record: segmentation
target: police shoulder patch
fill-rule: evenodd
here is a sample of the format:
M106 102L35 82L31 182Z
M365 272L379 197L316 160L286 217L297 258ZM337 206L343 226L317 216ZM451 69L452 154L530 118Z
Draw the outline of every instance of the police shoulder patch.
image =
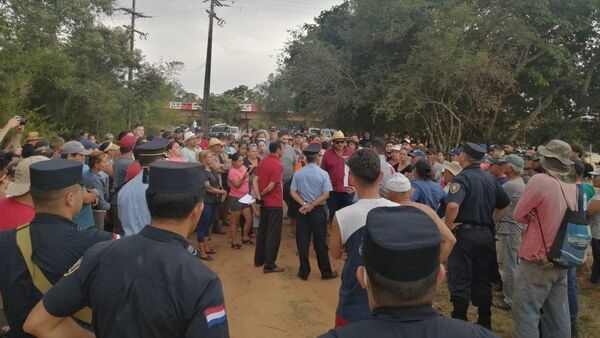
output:
M80 258L64 275L65 278L74 272L78 270L81 264L82 258Z
M460 184L458 183L452 183L449 188L449 193L451 193L453 194L459 191L460 189Z

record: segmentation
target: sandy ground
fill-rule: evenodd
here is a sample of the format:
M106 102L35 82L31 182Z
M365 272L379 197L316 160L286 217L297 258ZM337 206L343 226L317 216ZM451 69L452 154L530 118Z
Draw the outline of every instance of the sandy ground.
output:
M261 338L266 337L315 337L333 327L340 279L321 281L314 252L311 252L311 266L313 270L307 281L300 280L296 275L299 266L295 241L286 222L283 232L277 264L286 270L282 273L263 274L262 268L253 267L254 245L246 245L240 250L231 249L226 235L214 235L209 243L218 254L213 255L214 260L206 263L222 280L224 289L227 315L231 337ZM342 261L332 260L333 270L341 271Z
M218 274L223 282L229 326L231 337L238 338L316 337L333 327L340 279L321 281L314 253L311 246L311 266L313 270L308 281L302 281L296 275L299 264L296 249L295 239L291 234L291 228L285 220L277 264L286 268L286 272L274 274L263 274L262 269L253 266L254 246L245 245L241 251L231 249L226 235L213 235L210 245L217 251L213 261L206 264ZM600 337L600 288L592 285L582 277L578 278L580 309L579 317L580 337ZM512 337L513 321L511 312L493 308L493 319L492 326L495 333L502 337ZM445 282L438 290L438 295L433 306L448 317L453 309ZM331 259L333 269L341 272L343 261ZM471 307L469 311L469 320L475 322L477 318L476 308Z
M313 269L308 281L302 281L296 276L298 265L295 240L286 221L283 228L282 240L277 264L287 269L284 273L263 274L262 269L253 266L254 246L245 245L241 250L231 249L226 235L213 235L210 245L217 251L214 260L205 263L219 275L223 283L230 336L234 338L244 338L315 337L333 327L335 310L337 304L340 279L322 281L318 270L314 254L311 250L311 265ZM584 277L578 278L580 306L579 321L581 338L600 337L600 287L591 285ZM513 323L511 312L494 309L492 325L495 333L503 337L511 337ZM452 310L447 289L444 283L439 289L437 298L434 306L443 314L448 316ZM341 271L342 261L332 260L334 270ZM476 322L476 309L470 308L469 319ZM4 314L0 310L0 326L5 324Z

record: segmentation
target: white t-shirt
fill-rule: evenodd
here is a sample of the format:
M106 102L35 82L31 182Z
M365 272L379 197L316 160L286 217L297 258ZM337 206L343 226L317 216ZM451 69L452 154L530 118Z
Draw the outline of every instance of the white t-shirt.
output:
M377 207L394 206L398 206L400 205L384 198L379 198L377 199L360 199L355 203L347 207L338 210L335 215L340 229L342 244L345 244L348 238L357 230L366 224L366 220L368 212Z

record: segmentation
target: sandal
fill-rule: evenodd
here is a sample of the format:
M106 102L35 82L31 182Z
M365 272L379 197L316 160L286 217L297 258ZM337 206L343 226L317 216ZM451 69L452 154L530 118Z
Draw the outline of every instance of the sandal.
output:
M238 250L242 248L242 245L239 243L235 243L237 244L231 244L231 248L233 249L237 249Z
M217 252L212 249L208 250L206 250L206 254L217 254L215 253Z
M246 244L250 245L254 244L252 240L250 239L246 240L242 240L242 244Z
M206 256L199 256L199 259L207 261L210 261L214 259L210 256L208 255Z

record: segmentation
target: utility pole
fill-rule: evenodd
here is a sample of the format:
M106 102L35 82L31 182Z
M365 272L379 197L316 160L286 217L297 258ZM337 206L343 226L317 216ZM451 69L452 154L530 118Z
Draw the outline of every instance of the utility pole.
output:
M213 19L217 19L218 26L223 26L225 22L224 20L216 16L214 9L215 6L219 7L223 7L223 4L218 0L205 0L205 1L210 1L210 10L208 11L209 17L209 24L207 46L207 52L205 70L204 90L203 95L203 111L202 126L205 132L209 131L208 130L209 125L209 102L210 90L211 70L212 48L213 23Z
M151 18L151 16L147 16L142 14L143 13L136 12L136 0L132 0L132 8L116 8L119 10L129 13L131 16L131 25L123 25L129 32L129 45L130 51L133 55L134 48L135 34L136 32L140 37L145 39L148 34L135 29L135 18ZM128 68L128 82L130 88L131 86L131 82L133 79L133 67L131 64ZM131 127L131 109L129 109L127 119L127 124L128 128Z

